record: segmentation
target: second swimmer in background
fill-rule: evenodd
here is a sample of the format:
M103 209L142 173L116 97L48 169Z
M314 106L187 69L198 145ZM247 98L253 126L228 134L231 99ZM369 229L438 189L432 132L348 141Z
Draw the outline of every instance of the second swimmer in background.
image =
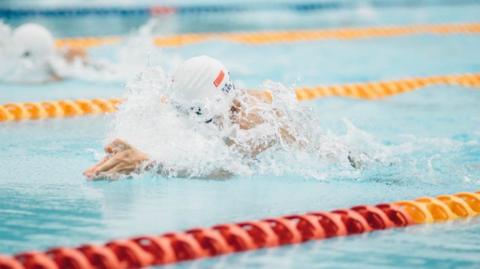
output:
M32 23L27 23L20 26L12 31L5 25L0 23L3 41L0 45L0 50L3 50L2 60L3 64L1 72L3 80L14 82L35 83L42 83L56 81L64 79L61 71L62 67L70 65L78 62L84 65L90 64L85 50L80 48L57 48L55 44L55 40L51 32L41 25Z

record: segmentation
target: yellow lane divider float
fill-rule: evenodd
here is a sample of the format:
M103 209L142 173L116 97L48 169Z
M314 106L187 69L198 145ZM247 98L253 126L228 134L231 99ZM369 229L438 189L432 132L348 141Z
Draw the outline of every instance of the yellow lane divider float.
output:
M406 79L391 81L360 83L327 86L305 87L295 88L297 99L301 101L331 96L346 97L370 100L378 99L411 91L427 86L438 85L456 85L468 87L480 87L480 73L473 74L448 75ZM0 122L19 120L34 120L39 119L67 117L114 112L121 99L116 98L108 99L100 99L98 98L89 100L85 99L36 102L11 103L0 105Z
M27 120L34 120L50 118L72 117L76 116L97 114L110 113L116 111L116 107L122 101L116 98L110 99L102 99L98 98L96 99L61 100L57 101L31 102L19 103L11 103L0 105L0 121Z
M297 100L309 100L323 97L332 96L347 97L363 99L378 99L411 91L425 87L435 85L455 85L469 87L480 87L480 73L476 73L472 74L446 75L404 79L400 80L360 83L356 83L340 85L326 86L305 87L297 88L296 91Z
M466 23L464 24L418 25L396 26L390 26L351 28L329 29L288 31L262 32L218 33L194 33L157 37L153 39L154 44L161 47L171 47L185 45L199 42L215 40L224 40L246 44L257 45L284 42L327 40L337 39L344 40L366 38L399 36L421 34L447 35L452 34L476 34L480 33L480 23ZM57 46L62 47L79 47L86 48L119 43L122 39L119 37L89 37L85 38L73 38L57 40Z

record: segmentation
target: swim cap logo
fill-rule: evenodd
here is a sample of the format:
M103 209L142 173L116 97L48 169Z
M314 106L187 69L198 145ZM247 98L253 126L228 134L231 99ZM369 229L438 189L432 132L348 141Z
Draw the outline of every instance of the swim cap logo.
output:
M217 77L214 81L213 83L215 87L217 87L221 84L225 77L225 73L221 69L220 71ZM234 90L234 86L230 79L229 79L222 88L221 91L225 93L229 93L233 88Z
M225 75L223 71L224 70L220 70L219 74L218 74L216 79L215 79L213 83L216 86L214 87L218 87L221 83L223 80Z
M227 94L232 90L236 89L235 88L234 85L230 79L227 83L225 83L224 87L220 90L223 92Z

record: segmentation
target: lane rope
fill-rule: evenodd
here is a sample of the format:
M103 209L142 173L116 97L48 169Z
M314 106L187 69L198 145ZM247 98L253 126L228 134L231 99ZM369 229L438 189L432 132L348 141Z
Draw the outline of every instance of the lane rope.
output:
M354 83L341 85L306 87L301 87L296 89L296 93L297 99L301 101L306 100L310 100L322 97L334 96L341 97L347 97L361 99L372 100L379 99L408 92L422 88L435 85L446 85L470 87L480 87L480 73L471 73L473 74L446 75L412 78L397 80L375 82L359 83Z
M440 195L436 197L423 197L413 200L373 205L361 205L346 209L335 210L328 212L320 211L289 215L280 217L226 224L222 224L207 228L196 228L181 232L175 232L159 235L148 235L135 237L128 239L113 240L103 245L85 244L77 248L57 247L44 252L30 251L10 256L0 255L0 269L128 269L162 265L266 248L273 248L286 245L303 243L312 240L321 240L334 237L347 236L419 224L425 224L463 219L480 215L480 192L463 192L452 195Z
M217 13L235 13L242 12L286 10L296 12L307 12L330 9L336 9L348 6L336 1L328 2L324 1L320 3L280 3L232 4L209 4L187 5L174 5L166 6L158 5L152 6L110 7L67 7L45 8L40 7L36 8L0 8L0 16L9 18L33 16L60 17L104 16L157 16L173 14L180 15L197 15Z
M33 120L37 120L51 118L58 118L88 115L110 113L116 111L117 105L122 101L116 98L106 99L97 98L95 99L61 100L57 101L30 102L18 103L11 103L0 105L0 122L5 121Z
M72 17L95 16L156 16L169 14L186 15L199 15L261 11L277 11L275 10L298 12L309 12L336 9L354 9L360 6L354 1L337 0L329 1L324 0L322 1L309 1L292 3L286 2L273 1L269 3L251 3L207 4L185 5L123 6L105 6L43 7L12 7L0 8L0 17L13 18L34 16L57 17ZM366 1L370 7L375 8L406 6L410 7L414 6L451 5L451 1L447 0L437 0L432 2L427 0L407 1L373 1ZM454 4L459 5L480 4L480 0L456 0Z
M480 87L480 73L472 74L448 75L404 79L400 80L360 83L356 83L340 85L305 87L295 88L296 96L299 101L305 101L325 97L344 97L368 100L374 100L383 98L408 92L428 86L439 85L455 85L467 87ZM37 120L51 118L60 118L108 113L115 112L122 100L117 98L107 99L96 98L96 99L61 100L55 101L33 102L25 102L9 103L0 105L0 122L27 120ZM270 93L266 90L265 94L271 97Z
M252 45L265 45L277 43L328 40L350 40L366 38L385 37L426 34L439 35L464 34L480 34L480 23L466 23L464 24L438 24L418 25L396 26L388 26L349 28L322 29L314 30L281 31L263 32L246 32L224 33L195 33L156 37L153 40L154 44L160 47L173 47L215 40L220 40ZM103 45L117 44L121 42L121 37L94 37L72 38L61 39L57 40L57 47L73 47L90 48Z

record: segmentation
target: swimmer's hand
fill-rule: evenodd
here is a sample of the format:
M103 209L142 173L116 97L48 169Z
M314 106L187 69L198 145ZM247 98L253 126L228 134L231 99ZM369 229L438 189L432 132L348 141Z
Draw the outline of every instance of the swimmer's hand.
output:
M67 48L63 53L63 56L68 63L72 63L76 60L78 59L82 61L85 61L87 58L87 53L84 48L69 47L71 48Z
M148 160L148 156L135 148L124 141L116 138L112 143L108 144L105 148L105 151L108 155L95 165L86 170L83 174L90 180L105 179L115 179L122 175L129 175L140 167Z

